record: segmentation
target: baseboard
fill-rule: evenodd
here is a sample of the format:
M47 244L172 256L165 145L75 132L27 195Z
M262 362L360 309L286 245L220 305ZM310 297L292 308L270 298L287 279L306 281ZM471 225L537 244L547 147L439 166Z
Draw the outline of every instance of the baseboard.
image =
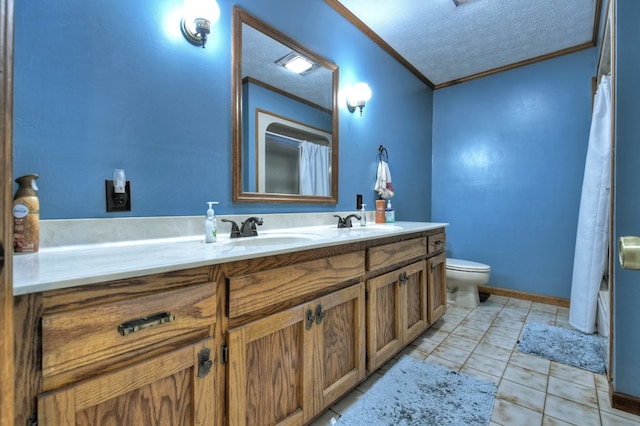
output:
M486 286L478 286L478 291L485 293L493 294L501 296L520 299L535 302L543 303L568 308L570 304L570 300L556 297L541 295L533 293L519 291Z
M612 383L610 383L609 386L610 387L609 392L611 403L612 408L624 411L636 415L640 415L640 398L633 396L617 392L615 390Z

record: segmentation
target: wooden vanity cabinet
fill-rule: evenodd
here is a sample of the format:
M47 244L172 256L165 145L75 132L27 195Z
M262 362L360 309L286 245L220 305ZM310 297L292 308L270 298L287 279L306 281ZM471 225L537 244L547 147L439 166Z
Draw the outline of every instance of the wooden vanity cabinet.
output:
M219 385L219 337L215 335L216 316L218 311L217 286L210 279L211 267L195 269L27 295L16 299L16 314L28 312L22 320L24 336L17 335L16 356L20 369L16 371L16 381L24 391L16 396L16 424L28 424L27 417L41 425L216 425L222 423ZM36 333L28 331L32 326Z
M445 249L446 237L444 230L440 229L423 235L419 237L411 236L399 240L372 246L368 249L367 312L367 371L373 372L426 330L432 324L446 312Z
M447 304L446 285L446 255L445 251L446 245L446 234L443 230L428 236L428 246L427 244L428 256L427 263L429 286L429 321L431 325L440 318L446 311Z
M286 310L232 329L228 333L228 373L229 425L304 425L365 378L365 360L364 284L360 283Z
M426 263L424 260L368 280L367 287L367 330L368 334L367 347L368 359L367 368L370 372L374 371L428 328L428 295L426 269Z
M365 295L363 279L365 268L364 250L356 245L351 251L331 253L319 257L317 252L302 253L293 261L291 256L281 259L285 266L266 268L259 259L253 264L238 265L238 271L230 270L228 280L229 314L227 379L228 421L229 425L304 425L365 378Z
M310 422L428 328L446 311L445 236L443 229L259 258L14 297L16 354L16 424L65 425L139 424L150 425L304 425Z
M446 255L444 252L427 260L427 266L429 286L429 308L428 313L429 323L432 324L445 314L447 306L446 281Z

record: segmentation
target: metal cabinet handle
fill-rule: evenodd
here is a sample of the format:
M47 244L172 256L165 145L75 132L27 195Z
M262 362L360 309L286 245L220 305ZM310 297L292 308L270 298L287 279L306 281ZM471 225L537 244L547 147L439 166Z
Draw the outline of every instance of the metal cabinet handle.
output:
M315 318L311 309L307 309L306 314L306 329L309 330L310 330L315 320Z
M399 276L399 286L406 285L408 281L408 277L406 271L403 271Z
M118 326L118 331L122 336L126 336L137 331L154 326L172 322L175 320L175 316L167 312L162 312L153 315L124 322Z
M319 303L316 307L316 323L319 324L321 323L323 319L326 314L327 313L322 310L322 307Z
M197 374L199 378L203 378L209 374L213 365L213 363L210 357L210 348L204 347L199 351L198 356L198 370Z

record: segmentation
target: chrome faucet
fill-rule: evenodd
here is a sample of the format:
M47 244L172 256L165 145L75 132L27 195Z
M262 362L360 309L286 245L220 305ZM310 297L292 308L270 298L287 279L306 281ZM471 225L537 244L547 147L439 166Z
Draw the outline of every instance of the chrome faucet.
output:
M244 221L241 225L240 230L241 237L245 237L256 236L258 235L256 225L263 225L263 218L251 217Z
M356 218L357 220L361 220L361 216L356 214L351 214L343 218L338 215L333 216L338 218L338 223L337 227L340 228L351 228L352 226L351 220L352 218Z

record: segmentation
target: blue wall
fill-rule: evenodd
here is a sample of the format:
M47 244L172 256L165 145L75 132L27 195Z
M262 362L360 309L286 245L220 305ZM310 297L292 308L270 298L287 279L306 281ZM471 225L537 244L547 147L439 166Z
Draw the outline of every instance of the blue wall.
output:
M290 0L242 1L220 0L221 19L214 27L206 49L191 46L179 32L179 13L182 0L33 0L15 2L14 176L38 172L42 219L132 216L195 215L205 213L207 200L220 200L219 214L355 210L355 194L362 193L367 204L373 207L377 149L383 143L389 151L396 193L394 200L397 220L430 220L431 204L431 147L432 91L331 8L322 0ZM335 206L231 203L231 20L233 3L241 7L340 66L340 137L339 204ZM132 187L132 212L123 214L105 213L104 179L110 179L114 168L125 168ZM368 83L374 94L361 116L347 112L343 91L360 80Z
M491 266L490 286L565 298L570 297L570 292L578 210L590 124L591 78L595 74L596 60L595 49L591 49L434 91L432 220L452 223L448 230L448 251L450 256L482 262Z
M638 140L640 133L640 98L640 82L637 78L640 74L640 28L638 24L640 17L640 2L633 0L617 0L617 31L615 111L616 117L615 224L615 242L620 236L631 235L640 235L640 188L638 184L638 164L640 164L640 144ZM614 359L614 387L617 392L636 396L640 395L640 369L638 365L638 355L640 351L640 342L638 328L640 321L640 271L623 270L617 261L614 273Z

